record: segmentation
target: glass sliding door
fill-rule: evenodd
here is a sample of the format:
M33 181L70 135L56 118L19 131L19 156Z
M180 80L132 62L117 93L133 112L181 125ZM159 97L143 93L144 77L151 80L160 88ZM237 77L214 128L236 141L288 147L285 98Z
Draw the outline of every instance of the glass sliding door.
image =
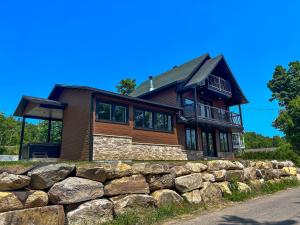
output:
M204 153L207 156L212 157L216 157L217 155L216 156L215 146L215 142L213 132L207 131L203 131L202 134L202 145Z
M196 136L197 137L195 128L191 128L187 127L185 132L186 134L186 149L189 150L196 150L197 148L197 140Z

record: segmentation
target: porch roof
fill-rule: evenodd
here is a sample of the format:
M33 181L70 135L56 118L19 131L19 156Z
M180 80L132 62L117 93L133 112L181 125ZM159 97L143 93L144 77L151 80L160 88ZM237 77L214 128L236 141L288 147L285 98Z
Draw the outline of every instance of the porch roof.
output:
M44 98L41 98L29 96L23 96L20 101L14 113L14 116L21 117L23 116L28 118L45 119L58 120L62 120L63 118L63 111L67 104L52 100Z

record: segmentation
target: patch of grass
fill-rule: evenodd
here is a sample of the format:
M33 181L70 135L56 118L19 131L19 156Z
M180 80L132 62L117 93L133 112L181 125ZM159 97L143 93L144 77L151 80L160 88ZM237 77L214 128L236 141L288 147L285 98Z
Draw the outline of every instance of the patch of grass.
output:
M300 186L300 182L295 178L290 179L283 179L276 181L269 180L262 184L262 186L260 190L253 190L250 192L241 192L236 188L234 188L235 184L234 185L234 181L230 183L230 188L232 192L232 195L225 195L225 199L232 201L242 201L261 195L274 193L283 190L294 187L296 187Z
M18 155L19 150L19 146L0 146L0 154L3 155Z

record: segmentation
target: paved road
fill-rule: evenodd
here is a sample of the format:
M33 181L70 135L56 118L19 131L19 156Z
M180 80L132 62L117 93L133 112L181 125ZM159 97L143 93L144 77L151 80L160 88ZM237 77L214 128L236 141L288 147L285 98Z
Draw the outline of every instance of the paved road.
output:
M235 225L239 224L248 225L289 225L300 224L300 188L296 188L280 192L275 194L262 197L245 202L225 208L219 211L208 213L189 220L184 220L168 223L168 225Z

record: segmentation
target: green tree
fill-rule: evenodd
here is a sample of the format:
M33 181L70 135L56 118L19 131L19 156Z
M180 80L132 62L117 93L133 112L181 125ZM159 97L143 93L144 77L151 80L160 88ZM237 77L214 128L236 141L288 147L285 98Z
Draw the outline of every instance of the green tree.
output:
M116 87L118 92L122 94L123 95L129 95L136 87L136 81L137 80L128 78L126 79L122 79Z
M271 90L272 94L270 101L277 100L281 108L279 115L273 123L273 126L277 128L283 132L286 136L287 141L291 143L294 149L300 151L300 144L299 140L300 136L300 61L290 62L287 69L282 66L277 66L273 74L273 78L268 83L268 88Z

